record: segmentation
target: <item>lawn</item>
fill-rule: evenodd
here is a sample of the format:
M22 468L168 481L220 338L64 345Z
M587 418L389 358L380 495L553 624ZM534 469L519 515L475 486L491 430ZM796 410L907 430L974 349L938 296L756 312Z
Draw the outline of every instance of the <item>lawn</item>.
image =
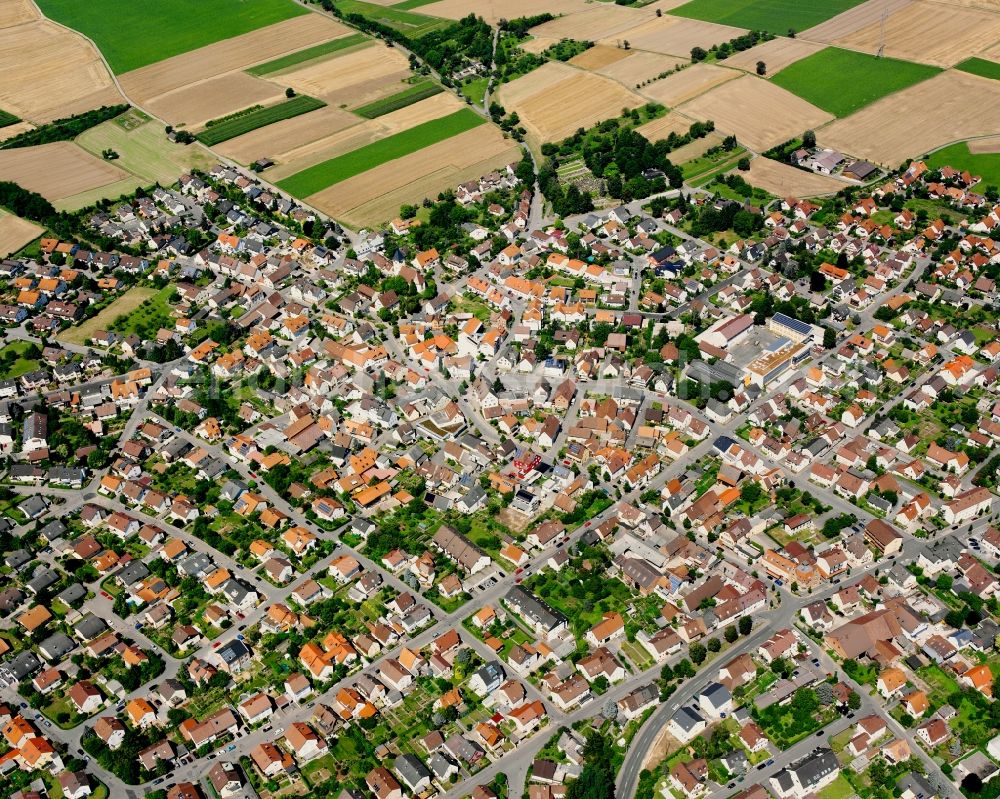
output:
M415 152L423 148L483 124L485 120L468 109L462 109L447 116L429 121L329 160L320 163L292 175L278 183L279 187L296 196L305 197L387 162Z
M488 78L482 77L469 80L461 86L461 92L467 97L472 100L474 104L479 105L483 103L488 82Z
M30 342L24 341L14 341L0 349L0 376L4 379L11 379L19 377L38 368L40 361L36 358L25 358L26 353L33 347L36 352L38 348Z
M931 153L927 161L928 166L934 169L949 165L958 170L966 170L983 178L983 184L1000 188L1000 153L970 153L967 142L959 142ZM984 187L980 186L976 191L982 191Z
M337 7L344 15L358 14L387 26L411 38L417 38L431 31L453 24L452 21L411 12L405 9L413 4L404 3L400 6L383 6L358 0L338 0Z
M443 88L432 80L425 80L409 86L401 91L355 109L354 113L366 118L372 119L406 107L442 92Z
M854 789L843 774L839 774L835 780L819 792L818 796L822 799L847 799L856 793Z
M954 68L968 73L996 80L1000 80L1000 63L978 58L970 58L956 65Z
M770 81L838 117L845 117L885 96L932 77L940 72L938 68L890 58L878 58L872 55L833 47L829 47L793 63L773 76Z
M343 50L369 43L371 40L363 34L355 33L304 49L255 66L245 70L249 74L257 76L270 75Z
M133 109L120 116L89 129L77 137L76 143L92 154L99 157L107 149L114 150L118 155L113 164L133 174L146 185L157 183L168 185L176 180L178 175L194 168L209 170L218 160L203 147L197 144L187 146L176 144L168 140L161 123L151 121L140 111Z
M39 5L45 15L84 34L97 44L114 72L120 74L291 18L311 12L289 0L158 0L154 3L131 2L123 3L112 0L39 0Z
M212 146L276 122L292 118L325 107L327 103L306 95L300 95L275 105L244 110L223 119L210 121L204 130L197 134L197 138L206 145Z
M693 0L677 8L670 10L669 14L750 29L768 31L778 35L786 35L789 29L803 31L860 4L864 0Z
M58 336L61 341L82 345L98 331L107 329L121 316L129 315L141 306L143 302L157 293L154 289L147 287L133 287L92 318L85 321L79 326L70 328Z

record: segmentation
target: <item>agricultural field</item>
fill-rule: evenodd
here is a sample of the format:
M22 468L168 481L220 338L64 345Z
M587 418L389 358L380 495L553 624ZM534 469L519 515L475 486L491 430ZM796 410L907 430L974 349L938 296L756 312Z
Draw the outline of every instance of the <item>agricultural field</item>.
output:
M497 92L498 101L509 111L517 112L534 147L544 142L561 140L581 127L587 128L605 119L618 116L623 108L634 108L644 104L643 98L614 81L594 73L581 71L560 62L549 62L531 73L502 86ZM560 97L558 104L552 101L552 97Z
M59 200L93 189L106 186L129 178L128 173L109 162L93 156L71 142L55 142L34 147L0 150L0 175L44 196L58 206Z
M980 58L971 58L956 65L955 68L968 73L996 80L1000 80L1000 63Z
M262 157L270 158L279 164L287 164L293 159L292 152L300 148L309 147L345 129L358 126L359 119L347 110L329 106L306 115L275 123L227 141L213 148L218 152L243 164L249 164Z
M119 104L123 100L95 48L81 37L46 20L17 12L30 7L28 0L5 0L0 11L0 109L37 125L107 105Z
M152 113L175 126L195 129L203 126L210 120L230 115L254 105L272 105L284 100L284 89L273 83L238 71L210 78L195 84L177 89L149 100L144 106Z
M833 47L829 47L801 59L772 76L772 82L838 117L845 117L883 97L930 78L939 73L938 68L891 58L877 58L872 55Z
M765 62L768 77L775 74L792 64L823 49L824 45L799 38L792 39L783 37L780 37L761 43L749 49L733 54L723 62L726 66L742 69L756 74L756 66L759 61Z
M528 16L547 11L555 15L573 15L590 7L585 0L548 0L541 5L535 0L506 0L502 3L471 3L467 0L411 0L407 2L392 4L395 9L407 9L419 7L421 13L433 16L454 20L458 20L474 12L492 25L502 18L512 19Z
M858 5L860 0L775 0L693 0L671 11L674 15L711 22L770 32L781 35L790 30L803 31Z
M750 171L738 173L749 183L779 197L794 196L800 198L809 197L836 192L844 188L846 184L835 178L805 171L764 157L756 157L751 160Z
M370 120L401 109L442 92L443 88L432 80L425 80L412 85L401 91L376 101L354 109L355 113Z
M462 109L447 116L418 125L335 158L314 165L279 182L281 188L296 196L305 197L392 160L408 155L437 142L482 124L486 121L468 109Z
M559 17L532 29L532 35L554 39L570 38L595 41L599 39L612 39L623 31L655 18L655 11L650 7L634 8L608 3L597 3L589 6L581 12Z
M39 0L38 4L45 15L84 34L97 44L115 73L124 73L226 39L271 25L310 12L288 0L255 0L252 4L238 0L200 0L194 3L183 0L159 0L154 3L121 3L114 0L89 0L85 4L74 0Z
M582 69L598 71L624 59L630 59L638 53L607 45L596 45L570 59L569 63ZM521 45L523 49L531 42L527 42Z
M217 160L211 153L199 144L183 145L174 144L167 139L161 124L151 120L139 111L133 109L122 116L94 127L77 137L76 144L95 156L99 156L107 149L113 149L120 157L112 163L117 167L125 170L138 178L137 185L150 185L157 182L165 185L177 179L178 175L194 168L209 169Z
M343 106L351 108L367 104L405 88L402 82L412 76L406 58L398 49L376 46L343 51L330 58L307 63L298 68L282 72L280 76L274 76L270 85L284 92L284 87L290 87L300 94L306 94L324 100L330 105Z
M304 49L252 67L246 71L250 74L259 77L272 75L336 53L352 47L372 44L372 40L363 34L355 33Z
M689 64L688 60L656 53L635 50L625 51L616 49L615 51L625 53L628 57L595 70L600 74L618 81L628 88L639 88L637 84L652 79L665 72L670 72L678 66ZM598 45L594 49L604 46Z
M651 83L640 90L642 94L668 107L674 107L694 98L714 87L741 76L741 72L709 64L699 63L690 66L665 78Z
M972 153L968 142L959 142L931 153L927 161L928 165L933 168L939 168L945 166L950 166L960 170L967 170L974 175L981 176L984 184L1000 188L1000 151Z
M950 70L922 83L891 95L843 119L838 120L817 131L818 140L822 144L894 168L908 157L917 157L949 143L995 133L1000 129L1000 104L982 102L984 79L977 76ZM914 125L913 120L919 115L920 125Z
M630 48L686 58L690 58L691 49L697 46L707 50L712 46L732 39L746 33L745 29L691 19L665 16L659 18L655 17L646 22L623 31L614 37L609 37L602 40L606 43L613 43L619 39L623 41L628 40Z
M0 258L8 256L18 251L43 234L43 229L37 225L0 209Z
M311 127L304 131L298 129L289 132L301 135L296 141L277 139L282 131L274 129L293 124L296 120L279 123L248 135L265 137L272 147L264 153L276 160L277 166L268 171L271 181L275 182L305 169L416 126L448 115L463 108L463 104L450 92L445 92L373 120L366 120L342 109L334 109L340 116L330 118L330 128L318 130L310 121L330 112L330 107L296 119ZM224 153L231 144L242 143L248 137L241 137L219 147ZM312 133L311 138L306 138L307 131Z
M951 66L981 52L995 43L1000 36L1000 15L971 8L948 7L946 14L940 5L926 0L917 0L889 15L885 23L885 56L945 67ZM832 40L832 44L871 53L876 53L882 40L882 19L876 19L865 26ZM934 35L928 36L928 23L933 25Z
M831 119L831 115L768 81L749 75L745 75L737 79L723 84L682 105L679 110L687 116L704 121L714 120L717 130L736 135L739 142L755 151L762 151L787 140L807 129L814 129Z
M15 115L0 109L0 128L11 126L21 121L20 118Z
M417 38L431 31L445 27L449 22L444 19L391 6L384 6L362 0L338 0L337 7L343 14L358 14L391 28L410 38ZM468 15L468 10L460 16Z
M331 18L316 14L308 14L283 21L264 29L246 33L128 72L120 78L124 89L134 101L142 106L151 106L159 101L179 116L179 120L188 121L189 111L179 99L170 100L170 94L180 94L201 109L207 101L197 99L199 86L207 83L203 90L208 95L218 93L214 100L223 105L199 118L204 121L260 102L260 97L282 96L285 87L239 72L246 69L314 46L347 34L350 30ZM219 82L213 80L238 71L243 81L230 79ZM233 93L230 97L222 93L226 88Z
M325 102L305 95L300 95L280 103L239 113L228 118L212 121L196 136L202 143L211 146L277 122L295 117L325 107Z
M309 197L309 203L328 213L349 226L360 228L387 222L396 216L402 203L419 201L423 197L436 197L439 192L521 159L521 149L513 142L504 138L498 129L489 125L479 126L357 175Z
M671 133L682 134L688 131L691 124L691 120L675 112L669 112L667 115L645 123L635 130L649 141L655 141L667 138Z

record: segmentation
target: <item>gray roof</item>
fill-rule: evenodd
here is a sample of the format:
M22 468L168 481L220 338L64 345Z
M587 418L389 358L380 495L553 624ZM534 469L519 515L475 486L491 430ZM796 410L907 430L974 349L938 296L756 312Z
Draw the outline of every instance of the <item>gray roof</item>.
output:
M504 601L517 613L547 629L551 630L567 621L566 616L552 608L525 588L516 584L504 597Z
M60 633L56 633L43 641L39 644L39 648L43 655L53 662L58 662L75 648L75 644L67 635Z
M394 769L400 777L411 789L418 785L422 780L431 778L432 774L416 756L411 754L405 754L396 758L394 765Z
M689 706L682 706L675 714L672 719L683 731L689 732L696 728L697 725L704 723L704 719L697 710Z
M108 626L103 619L94 615L89 615L75 626L75 633L83 640L88 641L94 639L108 629Z

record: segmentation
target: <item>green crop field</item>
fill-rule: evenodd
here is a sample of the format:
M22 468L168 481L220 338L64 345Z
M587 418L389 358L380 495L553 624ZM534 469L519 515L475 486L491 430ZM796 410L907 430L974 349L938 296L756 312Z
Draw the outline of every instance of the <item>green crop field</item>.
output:
M296 196L305 197L387 162L399 158L483 124L485 120L466 107L447 116L426 122L296 173L278 182L279 187Z
M793 63L773 76L771 81L837 117L844 117L885 96L932 77L940 72L938 68L890 58L877 58L872 55L830 47Z
M959 142L931 153L926 162L933 170L947 165L959 170L967 170L974 175L980 176L983 180L983 184L1000 188L1000 153L971 153L966 142ZM974 190L978 192L984 191L982 184Z
M151 2L121 2L114 0L38 0L38 4L45 15L84 34L97 44L114 72L119 74L232 37L310 12L288 0L155 0Z
M7 127L20 121L20 118L15 115L0 109L0 128Z
M401 0L403 1L392 4L392 7L398 9L407 10L415 8L435 2L438 0Z
M978 58L971 58L956 65L955 69L983 77L1000 80L1000 63Z
M785 35L790 30L803 31L860 4L864 0L692 0L680 7L670 10L669 14L750 29L768 31L778 35Z
M256 76L270 75L333 53L367 43L371 41L368 37L360 33L355 33L304 49L250 68L245 71Z
M383 6L361 0L337 0L337 8L344 14L359 14L396 30L408 37L417 38L431 31L451 25L452 21L413 12L406 10L406 6Z
M295 117L325 107L326 102L304 95L300 95L278 104L253 110L246 113L221 120L216 124L209 124L206 129L196 134L198 140L207 145L212 146L273 123Z
M410 86L399 92L355 109L354 113L367 118L372 119L403 108L442 92L442 87L433 81L427 80Z

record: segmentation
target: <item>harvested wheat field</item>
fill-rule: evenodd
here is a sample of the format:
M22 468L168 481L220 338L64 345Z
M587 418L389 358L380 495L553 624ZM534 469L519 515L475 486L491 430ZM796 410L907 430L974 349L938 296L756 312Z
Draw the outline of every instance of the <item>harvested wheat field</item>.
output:
M33 129L36 127L28 122L22 121L0 128L0 143L15 136Z
M671 110L667 115L643 124L634 130L650 141L655 141L667 138L670 133L682 134L687 133L693 120Z
M656 53L632 50L629 57L598 70L599 73L620 82L628 88L632 88L643 81L654 78L662 73L671 71L681 64L688 64L688 60Z
M747 50L733 54L723 62L727 66L755 73L757 61L764 61L767 68L767 75L773 75L793 63L824 49L823 45L798 38L792 39L781 37L757 45Z
M642 88L641 92L646 96L668 107L674 107L694 98L714 87L742 76L742 72L708 64L695 64L660 80L656 81Z
M328 106L312 112L271 124L216 145L213 149L227 157L244 164L248 164L265 156L279 163L287 162L287 153L297 148L305 146L346 128L361 124L357 116L343 109Z
M664 16L652 19L634 27L620 32L614 38L628 41L633 49L643 50L689 58L692 47L699 46L707 50L713 45L728 41L745 33L745 29L690 19Z
M41 227L27 220L0 210L0 257L5 257L18 251L35 239L41 236L44 231Z
M176 126L199 127L209 120L216 119L255 105L269 105L284 99L284 90L275 84L241 72L231 72L195 84L170 91L147 101L144 107L157 116Z
M4 28L22 24L37 20L41 17L35 6L28 0L4 0L0 5L0 28Z
M970 153L977 154L996 153L1000 153L1000 136L994 136L972 140L967 142Z
M610 45L596 45L571 59L568 63L583 69L598 71L624 59L628 60L636 54Z
M0 108L24 119L38 124L84 112L101 106L122 103L123 99L115 87L111 77L93 46L79 35L45 20L0 29Z
M44 196L53 201L128 178L128 174L110 163L91 155L71 142L57 142L33 147L0 150L0 175Z
M501 103L509 110L516 110L534 143L561 140L581 127L589 127L600 121L618 116L623 108L635 108L645 103L641 97L612 80L589 72L580 71L562 63L549 62L533 72L502 87L497 93ZM559 97L558 102L553 102L553 97Z
M533 35L558 39L567 38L596 41L600 39L612 40L619 33L651 19L655 19L655 12L650 8L637 9L608 3L594 3L578 13L564 16L538 26L530 30Z
M718 130L735 135L740 143L755 151L762 151L787 140L807 129L813 129L834 118L827 113L781 88L754 76L744 75L739 78L725 83L703 94L680 107L685 114L704 121L713 120Z
M556 15L571 15L588 8L589 4L582 0L545 0L544 9L540 9L537 0L462 0L441 0L412 9L417 13L448 19L457 20L474 13L493 25L501 18L512 19L534 15L543 10Z
M200 81L232 71L241 70L349 33L346 27L328 17L318 14L305 14L252 32L221 41L123 74L119 79L125 91L140 104L174 89L190 86Z
M381 47L365 47L358 50L309 64L301 68L285 72L271 84L283 92L285 87L292 87L299 93L323 99L331 105L345 104L349 107L356 107L405 88L399 83L410 74L407 58L398 50Z
M312 141L290 148L271 156L279 163L268 171L269 180L275 182L308 167L341 155L393 134L398 133L423 123L446 116L462 108L463 104L451 92L445 92L372 120L364 120Z
M362 227L389 220L398 213L399 205L408 202L415 202L470 179L478 177L500 166L519 160L521 150L491 125L483 125L454 136L340 182L307 198L309 203L352 226Z
M695 139L688 143L671 151L667 156L672 163L680 165L703 156L707 150L722 143L724 136L718 132L712 132L703 137Z
M885 56L945 67L951 66L993 45L1000 36L1000 14L918 0L905 8L889 15L885 25ZM878 52L881 36L881 21L876 21L850 34L834 40L835 45L871 53Z
M764 157L756 157L752 159L749 172L738 173L751 184L779 197L794 196L800 198L832 193L845 189L846 183L835 178L805 171Z
M871 24L879 22L885 8L891 14L907 8L914 0L868 0L809 29L799 32L797 38L830 44L836 39L846 36Z
M983 102L990 85L987 79L959 71L948 71L872 104L854 114L817 131L817 136L822 144L894 168L908 157L916 157L949 143L995 133L1000 129L1000 102ZM919 113L919 124L913 123Z
M549 47L561 41L550 37L540 36L535 36L519 44L519 47L526 52L534 54L540 54Z

